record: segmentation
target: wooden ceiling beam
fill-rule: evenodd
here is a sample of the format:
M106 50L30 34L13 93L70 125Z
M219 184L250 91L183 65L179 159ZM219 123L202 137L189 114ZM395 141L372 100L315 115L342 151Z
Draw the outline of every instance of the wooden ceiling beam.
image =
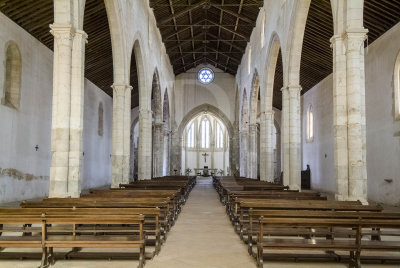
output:
M248 42L249 42L249 37L248 37L241 33L236 30L232 30L223 26L219 26L226 31L227 31L238 36L239 36L244 39ZM210 21L212 24L217 25L218 25L217 23Z
M192 26L187 26L172 33L167 36L163 37L163 41L165 42L167 41L171 41L171 40L167 40L174 36L190 29L191 27ZM206 19L202 19L199 21L194 23L197 24L201 24L201 23L206 21ZM172 40L174 41L175 41L177 40Z
M237 18L246 22L250 24L254 24L254 20L243 15L242 15L224 7L223 5L219 5L221 6L210 4L214 7L224 12L236 17Z
M157 23L157 26L162 25L166 23L171 22L169 21L175 18L175 19L184 15L190 11L192 11L204 5L205 3L204 1L200 1L200 2L194 5L192 5L180 11L165 18L161 20Z

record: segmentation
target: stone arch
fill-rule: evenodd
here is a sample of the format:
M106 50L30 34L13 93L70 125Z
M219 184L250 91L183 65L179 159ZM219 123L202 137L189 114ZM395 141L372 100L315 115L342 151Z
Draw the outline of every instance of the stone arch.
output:
M234 129L228 117L218 108L212 105L208 104L203 104L201 105L196 107L189 111L182 120L178 128L178 130L179 138L182 139L184 130L187 124L195 117L201 113L209 113L213 115L219 119L226 127L228 131L229 136L232 137Z
M249 121L248 112L248 106L247 93L245 88L243 91L242 99L240 123L240 129L242 130L247 129Z
M302 1L297 1L294 7L294 14L290 24L290 30L287 49L288 53L287 62L288 60L287 68L288 68L286 78L284 75L284 85L296 86L300 84L300 67L303 42L304 35L308 12L311 0L306 0Z
M151 95L152 105L151 105L153 113L154 121L156 123L161 123L162 121L163 113L162 108L161 91L159 74L157 68L156 68L153 74L152 87Z
M163 158L162 154L163 150L163 139L162 108L161 91L159 75L157 68L156 68L153 74L152 86L151 95L151 107L153 120L152 143L151 142L152 148L152 177L162 177L163 162Z
M243 176L247 176L248 174L248 149L249 145L248 140L248 123L249 119L248 114L248 105L247 94L246 89L243 90L242 101L241 111L240 128L240 175Z
M16 43L10 40L6 45L5 58L5 69L4 80L3 97L1 103L9 107L19 110L20 106L21 81L22 63L20 51Z
M250 104L250 109L249 120L250 124L254 124L256 123L258 107L258 101L260 90L260 81L257 69L255 69L253 76L251 88L251 93L250 101L249 106Z
M269 45L268 52L268 57L265 70L264 81L265 86L264 89L264 94L261 94L261 106L264 107L266 111L272 111L273 101L274 82L275 78L275 72L279 53L281 50L281 45L280 40L278 34L274 33L272 36L271 41ZM285 72L283 75L285 76Z
M164 92L163 105L163 176L169 175L170 173L170 147L171 149L170 140L170 108L168 91L167 87Z
M139 109L150 109L150 99L146 96L148 96L148 91L146 88L145 78L144 74L145 68L144 69L143 53L140 39L136 39L133 46L132 53L134 53L134 57L136 64L136 70L138 82L139 102Z
M126 35L123 31L123 28L119 25L123 25L121 21L123 18L120 13L121 9L119 1L104 1L106 8L107 16L109 24L110 30L112 48L113 62L113 68L114 84L119 85L125 85L129 84L129 80L130 70L129 66L130 64L130 55L128 51L127 51L125 39Z

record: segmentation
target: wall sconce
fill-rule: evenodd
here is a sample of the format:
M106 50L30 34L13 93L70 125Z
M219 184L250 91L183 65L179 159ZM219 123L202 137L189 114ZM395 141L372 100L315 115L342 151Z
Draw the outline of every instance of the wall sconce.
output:
M39 147L37 144L34 148L36 149L37 152L39 148Z

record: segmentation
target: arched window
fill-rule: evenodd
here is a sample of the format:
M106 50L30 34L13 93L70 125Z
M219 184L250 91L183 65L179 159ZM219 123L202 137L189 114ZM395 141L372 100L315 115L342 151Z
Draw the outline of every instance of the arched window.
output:
M224 147L224 132L220 124L221 123L217 123L216 134L216 148L219 148L220 149Z
M395 118L396 120L400 120L400 51L399 53L396 60L394 71L394 93L395 111Z
M208 119L206 118L204 118L201 122L201 148L209 148L210 146L210 123Z
M307 142L312 142L313 140L314 135L313 132L313 114L312 107L310 104L307 111Z
M192 123L187 132L187 147L190 148L194 148L194 124Z
M10 42L7 47L6 51L5 70L5 74L3 96L1 103L5 105L18 110L20 106L20 95L21 73L21 56L18 47L14 42Z

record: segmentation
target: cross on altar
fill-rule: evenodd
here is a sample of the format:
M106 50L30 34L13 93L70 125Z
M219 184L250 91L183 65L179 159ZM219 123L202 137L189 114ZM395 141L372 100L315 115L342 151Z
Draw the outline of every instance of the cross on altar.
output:
M210 154L205 153L201 155L204 156L204 160L206 163L206 157Z

